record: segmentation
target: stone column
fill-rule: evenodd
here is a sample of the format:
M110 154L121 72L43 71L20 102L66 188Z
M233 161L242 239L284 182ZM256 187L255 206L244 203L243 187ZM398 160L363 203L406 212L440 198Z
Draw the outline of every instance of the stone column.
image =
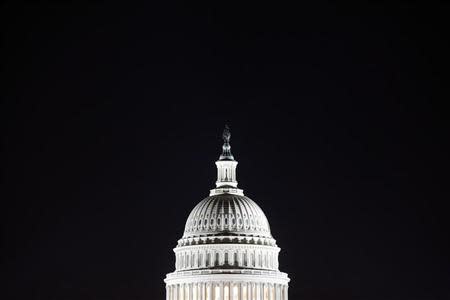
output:
M206 286L206 300L212 300L212 285L211 283L207 283Z
M221 282L220 285L220 300L224 300L225 298L224 286L224 282Z
M207 300L206 297L206 283L202 283L202 300Z
M205 300L204 298L203 289L204 283L199 283L199 293L198 300Z

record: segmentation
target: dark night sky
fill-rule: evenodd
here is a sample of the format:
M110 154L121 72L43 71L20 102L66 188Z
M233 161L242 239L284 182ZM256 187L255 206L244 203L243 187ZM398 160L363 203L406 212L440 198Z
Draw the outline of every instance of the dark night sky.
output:
M450 6L442 3L387 5L373 4L338 6L318 1L301 7L219 4L215 7L199 4L152 5L150 1L136 5L104 4L13 4L12 0L2 5L4 86L2 90L2 206L2 263L11 299L164 299L163 276L174 269L172 249L181 235L187 215L215 184L215 162L220 152L222 127L228 122L232 131L232 151L238 161L238 185L264 209L281 250L281 269L291 275L290 299L450 299L450 282L448 186L448 115L442 102L449 99L448 68Z

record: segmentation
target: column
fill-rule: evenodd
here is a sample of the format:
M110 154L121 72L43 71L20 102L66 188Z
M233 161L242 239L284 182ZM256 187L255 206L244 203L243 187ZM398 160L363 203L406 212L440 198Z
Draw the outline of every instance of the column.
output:
M256 290L257 288L256 283L252 283L252 300L258 300L257 297L257 290Z
M202 299L200 300L207 300L206 297L206 283L202 283Z
M200 300L201 298L201 283L197 283L196 286L196 296L195 300Z
M212 300L211 295L211 283L205 283L206 289L206 299L204 300Z
M220 300L224 300L225 299L224 286L224 282L221 282L220 285Z
M225 291L226 293L225 300L232 300L231 289L231 284L230 282L226 282L225 285Z
M199 283L199 293L198 300L205 300L204 297L203 289L204 283L200 282L202 283Z

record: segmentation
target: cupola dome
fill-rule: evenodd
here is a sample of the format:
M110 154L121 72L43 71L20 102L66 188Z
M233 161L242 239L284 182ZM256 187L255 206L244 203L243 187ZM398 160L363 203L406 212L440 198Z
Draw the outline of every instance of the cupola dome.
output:
M196 205L190 214L186 223L183 238L194 237L220 235L240 235L271 238L269 223L264 213L258 205L248 197L241 195L226 193L209 196Z

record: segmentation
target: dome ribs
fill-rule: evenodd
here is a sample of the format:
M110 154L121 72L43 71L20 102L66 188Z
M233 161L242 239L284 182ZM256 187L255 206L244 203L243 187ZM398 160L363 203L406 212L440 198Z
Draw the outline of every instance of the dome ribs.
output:
M182 240L185 239L182 243L196 244L213 242L216 243L226 243L237 238L241 243L266 244L276 244L271 235L269 224L264 213L258 205L248 197L234 194L221 194L207 197L194 207L188 218Z

